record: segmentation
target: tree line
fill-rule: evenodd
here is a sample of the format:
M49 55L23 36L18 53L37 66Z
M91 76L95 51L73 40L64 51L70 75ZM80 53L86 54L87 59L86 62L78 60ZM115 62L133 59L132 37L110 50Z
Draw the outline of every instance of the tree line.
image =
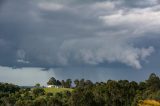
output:
M65 88L71 88L72 80L70 79L65 80L67 81L62 80L62 81L57 80L53 77L51 77L47 83L47 85L52 85L61 86Z
M92 81L83 79L77 80L79 79L77 79L72 82L72 80L71 79L64 81L65 80L59 81L54 78L54 77L50 78L47 84L52 85L60 85L64 86L68 88L72 87L73 90L74 91L67 91L55 93L46 93L43 88L39 87L31 88L22 88L16 85L5 83L0 83L0 106L137 106L140 101L148 99L152 99L155 100L160 101L160 78L156 74L152 73L147 80L140 82L131 81L125 80L119 80L117 81L113 80L109 80L106 82L99 82L93 83ZM72 84L73 83L76 85L73 87L71 86Z

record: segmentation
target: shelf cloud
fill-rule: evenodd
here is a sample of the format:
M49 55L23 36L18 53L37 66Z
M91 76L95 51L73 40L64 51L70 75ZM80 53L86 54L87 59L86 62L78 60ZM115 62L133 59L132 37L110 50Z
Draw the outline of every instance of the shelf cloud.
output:
M24 1L16 0L14 1L9 1L3 2L0 12L0 48L2 52L0 54L0 65L9 66L23 67L27 66L48 67L53 67L76 66L86 65L97 66L101 64L114 64L116 63L123 64L123 67L129 66L132 68L141 69L149 56L153 56L151 55L157 50L153 45L145 42L142 40L147 37L152 38L158 38L159 34L160 20L159 4L158 0L151 0L152 2L148 0L141 0L143 1L136 0L136 2L129 1L125 0L118 1L114 0L104 0L100 1L96 0L83 2L71 0L65 1L66 0L58 1L46 1L42 0L36 1L30 1L32 0ZM139 45L135 43L137 40L143 43L143 45Z
M41 77L35 79L43 84L49 77L53 76L58 79L75 78L83 78L90 79L94 81L100 81L108 79L123 79L123 78L131 80L144 80L151 72L159 73L158 68L159 70L160 44L160 4L159 0L84 0L11 0L0 0L0 63L1 81L15 82L17 84L23 85L23 81L25 78L26 84L31 85L33 84L32 79L37 75ZM29 77L31 80L27 80Z

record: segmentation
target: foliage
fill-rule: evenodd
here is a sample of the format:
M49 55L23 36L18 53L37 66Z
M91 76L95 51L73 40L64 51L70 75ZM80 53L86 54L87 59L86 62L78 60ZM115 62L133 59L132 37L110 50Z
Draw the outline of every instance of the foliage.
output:
M51 77L47 83L49 85L57 85L57 80L53 77Z
M0 92L6 92L13 93L19 90L20 88L16 85L5 83L0 83Z
M32 91L33 95L35 96L39 96L44 95L45 92L43 88L34 88Z
M146 81L137 83L138 82L133 81L129 82L128 80L121 80L117 81L113 80L109 80L106 82L99 82L93 83L93 82L89 80L81 79L82 80L77 79L73 82L75 83L75 87L71 88L72 82L72 80L70 79L59 81L52 77L48 82L53 84L61 85L66 88L43 88L38 84L33 88L25 88L23 87L21 88L15 85L6 83L0 83L0 106L139 106L150 106L150 104L157 106L159 106L160 96L160 79L156 74L152 73Z

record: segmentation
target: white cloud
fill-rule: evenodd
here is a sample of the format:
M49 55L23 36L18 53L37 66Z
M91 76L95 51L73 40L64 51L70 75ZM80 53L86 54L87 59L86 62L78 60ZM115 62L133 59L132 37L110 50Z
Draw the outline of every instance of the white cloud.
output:
M120 25L124 24L122 25L129 24L129 25L134 24L132 25L138 24L140 25L152 23L155 24L160 24L159 17L160 19L160 12L158 11L153 11L146 9L144 10L138 9L134 10L131 10L133 11L127 12L125 14L125 12L121 10L122 11L118 11L118 13L104 16L100 16L100 18L104 20L107 23L105 24L113 25L117 25L122 24ZM154 23L157 22L159 23Z
M64 5L52 2L41 2L38 4L39 8L40 8L44 10L55 11L59 10L64 9L65 6Z
M18 63L22 63L27 64L31 62L27 61L26 61L22 59L18 59L17 61Z
M128 12L124 11L125 10L120 10L115 13L109 15L99 16L99 19L103 20L107 26L117 27L117 26L121 27L122 25L122 29L126 29L129 30L130 33L130 36L134 37L145 36L147 35L142 33L153 32L159 32L158 28L160 27L160 12L158 11L153 11L152 8L146 8L144 9L134 9ZM125 35L128 36L129 36L129 35ZM151 36L153 35L148 35Z
M26 54L24 50L18 50L17 53L17 57L21 59L24 59Z
M24 50L18 50L17 53L17 62L26 64L30 63L30 62L26 60L26 54Z
M141 50L141 55L142 53L141 57L144 61L145 59L145 58L151 55L151 53L155 51L156 50L152 47L147 48L149 49L143 48ZM147 52L146 53L146 51L147 51Z
M69 8L69 14L75 14L68 18L69 19L73 19L76 24L72 24L72 27L80 27L76 32L83 32L86 26L92 26L87 31L92 34L91 31L95 32L93 36L85 37L85 33L81 35L74 33L75 32L70 33L76 36L69 36L68 31L64 35L60 34L61 43L58 44L58 46L61 46L59 50L55 48L45 45L44 48L48 48L48 51L42 47L41 46L40 51L45 51L45 53L39 53L40 61L46 61L50 64L66 65L73 64L91 64L96 65L107 62L110 63L119 62L138 69L142 68L141 61L144 60L154 52L154 48L152 46L147 48L141 48L132 46L129 42L135 40L132 38L136 38L148 36L153 36L143 33L152 32L159 32L158 28L160 25L160 12L152 9L156 7L144 8L137 8L131 9L126 7L122 8L116 7L116 6L120 5L121 1L119 2L114 2L107 1L103 2L97 2L89 4L83 4L77 5L77 7L73 5L74 8ZM51 10L55 11L64 9L67 6L53 2L42 2L39 6L43 9L47 10ZM64 29L68 29L68 25L70 25L73 21L67 21L65 17L60 25L64 25ZM94 19L88 24L82 22L86 19ZM60 19L60 21L53 23L57 25L63 20ZM93 21L95 21L99 24L92 24ZM49 40L54 42L54 38ZM77 23L78 20L82 23ZM73 13L76 11L78 14ZM107 29L105 30L101 30L99 29ZM55 45L54 43L50 44ZM52 26L55 27L57 26Z
M145 6L150 6L157 5L159 1L160 0L140 0L142 1L139 1L138 0L137 5L142 6L147 5Z
M125 41L125 39L118 40L113 37L107 38L109 37L98 37L94 38L86 39L85 38L80 40L78 39L69 40L65 42L64 43L61 48L61 58L64 58L65 62L73 61L76 63L84 64L82 63L95 65L97 64L107 62L111 63L118 62L123 63L129 66L131 66L138 69L142 68L140 61L146 59L146 57L150 56L154 49L153 47L145 48L137 48L130 45Z
M108 1L104 2L98 2L94 3L91 7L94 9L114 9L115 7L115 6L114 2L111 2Z

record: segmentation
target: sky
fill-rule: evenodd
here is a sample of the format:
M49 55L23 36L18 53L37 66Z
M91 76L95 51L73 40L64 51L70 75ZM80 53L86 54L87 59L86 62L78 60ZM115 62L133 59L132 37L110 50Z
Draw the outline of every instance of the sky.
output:
M112 79L116 80L125 79L137 81L142 81L148 78L149 74L153 72L160 76L159 67L160 69L160 29L159 31L160 23L160 0L83 0L0 0L0 82L7 82L22 85L35 85L35 83L39 83L45 86L47 81L52 76L60 80L69 78L76 79L85 78L94 81L107 81L108 79Z

